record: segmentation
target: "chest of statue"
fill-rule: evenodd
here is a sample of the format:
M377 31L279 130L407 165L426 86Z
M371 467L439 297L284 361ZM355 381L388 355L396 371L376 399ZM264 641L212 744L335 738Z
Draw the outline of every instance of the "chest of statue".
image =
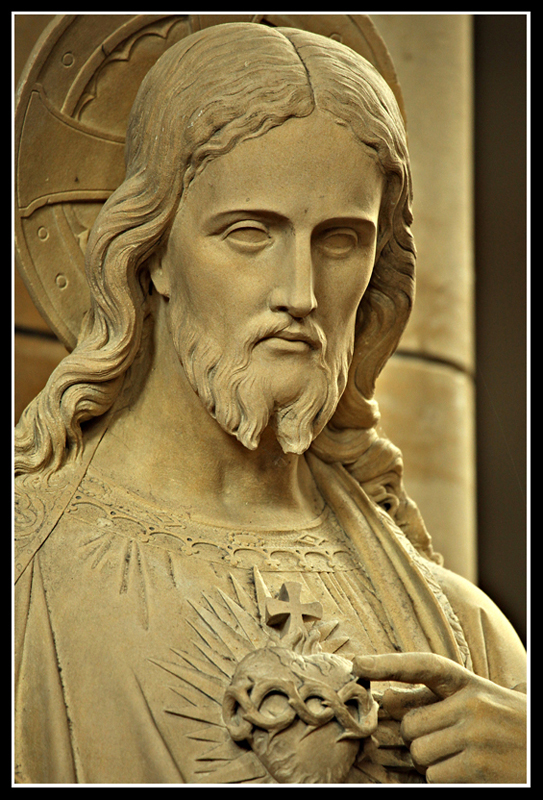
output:
M276 782L246 741L234 741L225 721L225 695L241 663L256 652L274 648L296 654L293 658L338 658L340 664L356 655L395 651L401 647L390 619L397 610L385 605L379 586L374 586L329 507L305 529L272 531L224 528L191 518L190 512L166 513L119 487L108 484L91 468L53 533L42 548L33 569L43 586L48 626L52 632L70 726L75 763L85 781L93 782L93 774L108 774L115 783L130 775L130 782ZM383 767L372 773L356 773L356 782L384 779ZM359 751L360 739L349 743L352 762ZM393 772L403 780L408 772ZM290 765L287 776L300 766Z

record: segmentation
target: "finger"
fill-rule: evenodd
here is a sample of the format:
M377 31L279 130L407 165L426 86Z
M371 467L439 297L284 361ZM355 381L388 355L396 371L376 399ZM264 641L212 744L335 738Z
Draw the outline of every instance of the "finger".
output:
M467 747L455 754L431 764L425 772L427 782L434 784L467 784L522 784L526 782L526 760L521 758L509 761L505 753L500 756L493 752L481 758L479 754L471 752ZM425 769L421 766L420 771Z
M394 720L402 720L407 713L412 709L419 708L437 702L438 698L433 692L426 687L420 686L413 688L388 688L383 695L380 704L381 709Z
M457 663L444 657L429 653L397 653L372 656L354 657L353 664L354 671L357 676L376 681L384 681L388 680L416 684L424 684L441 698L448 697L466 685L473 677L472 673Z
M453 727L443 730L439 730L431 734L423 736L414 740L410 746L410 754L416 766L427 768L436 763L456 755L464 750L464 745L456 729Z
M456 698L452 697L438 702L432 705L410 710L404 717L401 724L401 732L405 741L410 742L416 739L446 728L450 728L461 720L463 708L461 704L456 702Z
M464 751L450 757L435 763L428 767L425 774L427 783L432 784L450 784L473 783L483 783L487 782L486 777L471 770Z

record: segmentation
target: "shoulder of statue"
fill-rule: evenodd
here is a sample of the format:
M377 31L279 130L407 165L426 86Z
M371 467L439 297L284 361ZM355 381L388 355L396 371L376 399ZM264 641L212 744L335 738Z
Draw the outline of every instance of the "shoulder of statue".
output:
M96 449L107 427L108 419L103 419L89 431L82 453L53 472L43 470L16 476L14 482L14 552L15 556L14 575L15 583L20 578L38 550L54 529L78 488L88 468Z
M76 465L70 465L62 468L49 477L41 473L31 473L16 477L14 484L15 581L17 580L28 565L36 552L54 528L77 488L78 482Z
M438 564L432 564L430 568L434 576L449 599L452 605L459 614L464 614L468 611L479 614L483 613L492 624L505 623L509 624L501 611L494 601L478 586L469 579Z

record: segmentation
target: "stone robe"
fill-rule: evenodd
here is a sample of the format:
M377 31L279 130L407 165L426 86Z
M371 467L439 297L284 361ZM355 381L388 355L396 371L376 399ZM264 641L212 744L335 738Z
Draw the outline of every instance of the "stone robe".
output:
M477 673L511 689L525 681L525 651L513 629L493 603L473 585L420 555L392 521L341 467L328 466L311 456L309 463L326 504L323 513L302 531L221 528L182 509L176 516L108 481L90 464L42 492L28 492L23 481L16 575L16 777L19 782L42 784L274 783L251 749L231 740L221 717L222 697L237 663L253 648L263 646L275 632L265 623L266 599L275 596L287 580L301 585L302 601L322 603L322 619L306 622L319 630L322 650L346 655L407 651L436 652L460 662ZM362 752L347 780L352 783L399 783L424 781L414 769L381 767Z

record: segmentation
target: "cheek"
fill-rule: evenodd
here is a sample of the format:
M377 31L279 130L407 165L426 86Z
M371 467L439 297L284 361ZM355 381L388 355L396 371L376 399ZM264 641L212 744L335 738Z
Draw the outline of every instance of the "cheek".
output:
M171 266L171 290L170 305L178 309L183 309L205 326L209 325L223 317L226 311L231 304L231 298L228 293L229 283L223 270L210 268L209 259L197 249L189 247L177 248L172 255Z
M348 334L354 330L358 308L370 281L372 270L371 266L365 268L358 263L350 270L345 269L333 275L329 274L321 287L319 309L323 319L331 330L336 332L340 335Z

